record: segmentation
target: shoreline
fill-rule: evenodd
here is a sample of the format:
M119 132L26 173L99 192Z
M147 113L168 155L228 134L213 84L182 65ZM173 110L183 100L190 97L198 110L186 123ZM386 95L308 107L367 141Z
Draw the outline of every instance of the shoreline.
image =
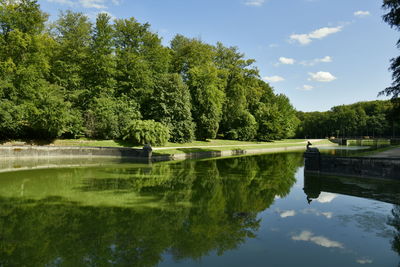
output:
M238 150L208 151L160 155L154 155L151 157L139 157L127 156L127 153L118 153L130 150L136 150L128 148L86 147L61 147L62 149L67 150L72 153L61 155L51 155L51 151L59 151L60 147L47 147L33 146L29 147L14 146L10 147L0 147L0 172L7 172L42 169L78 167L90 167L102 165L125 163L148 164L160 162L175 161L190 159L216 158L242 156L262 154L300 151L305 151L305 146L296 146L264 148ZM26 152L23 156L5 156L4 150L16 150L21 152L23 148L28 149L28 147L30 152L39 151L43 153L28 156ZM322 144L317 147L322 147L335 146L329 144ZM97 150L101 151L102 155L92 154ZM111 152L108 156L106 153L107 151ZM75 154L71 152L79 152Z
M152 153L148 153L143 149L123 147L114 147L72 146L0 146L0 160L15 159L55 158L95 158L99 157L112 158L129 158L152 159L161 160L159 159L174 160L178 160L202 157L217 157L226 156L249 155L267 153L301 150L305 149L305 145L294 145L267 147L264 145L252 145L250 149L248 145L243 145L243 149L236 145L233 149L223 149L231 146L208 147L187 147L187 152L180 153L162 154L157 152L174 148L157 148L153 149ZM321 144L314 147L336 147L336 144ZM205 151L198 151L196 150L204 150ZM207 150L211 148L214 150Z
M225 157L247 155L252 155L272 153L300 151L305 150L307 148L303 145L301 146L292 146L280 147L266 148L242 149L225 150L215 151L192 152L186 153L179 153L167 155L156 155L152 156L152 159L163 161L172 160L170 161L179 160L191 159L202 158L212 158ZM328 147L335 146L335 144L322 144L314 147Z

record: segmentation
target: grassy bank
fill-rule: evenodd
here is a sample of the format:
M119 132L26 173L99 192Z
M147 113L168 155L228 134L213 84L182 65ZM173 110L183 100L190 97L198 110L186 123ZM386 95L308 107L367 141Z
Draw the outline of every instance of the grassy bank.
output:
M271 148L278 148L302 146L306 146L307 139L288 139L270 142L262 142L240 141L215 139L211 139L206 141L196 141L189 143L180 144L172 143L168 143L164 146L160 147L154 147L154 154L159 155L164 155L179 154L192 153L216 151L239 150L247 150ZM49 142L33 142L14 141L3 143L3 145L38 145L61 146L72 146L95 147L134 147L141 148L141 147L125 141L113 140L102 140L80 139L62 139ZM321 145L334 144L327 140L324 139L320 140L312 140L313 145Z
M303 147L305 148L307 140L301 139L286 139L288 140L283 140L271 142L242 142L238 141L218 140L210 140L210 142L204 142L201 144L191 146L191 144L174 144L174 146L167 146L163 147L155 148L153 153L160 155L173 154L179 154L194 153L216 151L239 150L252 150L272 148L299 147ZM328 140L322 140L318 141L312 141L313 145L326 145L333 144ZM228 141L222 144L218 141Z

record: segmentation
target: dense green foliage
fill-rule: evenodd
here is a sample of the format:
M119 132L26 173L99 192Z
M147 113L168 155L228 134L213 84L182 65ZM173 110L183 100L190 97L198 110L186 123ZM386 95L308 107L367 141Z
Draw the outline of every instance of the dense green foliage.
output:
M399 115L396 108L396 104L390 101L372 101L368 102L361 102L350 105L337 106L326 112L298 112L298 118L302 121L296 133L298 137L316 138L335 137L360 137L364 136L375 137L391 137L400 135L400 124Z
M180 143L191 142L194 138L195 125L192 120L191 109L191 102L190 93L186 85L178 74L164 74L156 83L153 94L150 98L150 102L148 104L148 110L143 113L148 118L156 118L170 129L171 138L169 139L173 142Z
M248 59L234 47L225 47L220 43L209 45L198 39L190 39L178 34L171 42L170 48L163 46L160 37L151 31L149 23L141 24L133 18L112 20L106 13L99 14L93 24L85 14L70 11L62 12L55 22L47 24L47 15L41 11L36 0L0 0L0 138L47 138L84 136L94 138L122 139L132 121L142 120L156 120L170 129L170 141L179 142L220 137L241 140L268 140L292 137L297 123L294 109L285 96L275 95L272 88L260 78L258 70L253 66L254 60Z
M389 12L383 16L383 20L390 25L390 27L394 28L399 31L400 29L400 0L384 0L383 3L382 8ZM382 91L380 94L392 95L394 99L398 98L400 94L400 57L396 57L391 60L391 65L389 69L392 71L392 77L393 81L391 86ZM397 42L397 47L400 47L400 38Z
M150 120L133 120L127 126L125 130L126 132L123 138L124 140L128 140L134 143L143 145L145 144L158 145L160 146L165 144L169 140L170 136L169 132L169 128L161 123Z

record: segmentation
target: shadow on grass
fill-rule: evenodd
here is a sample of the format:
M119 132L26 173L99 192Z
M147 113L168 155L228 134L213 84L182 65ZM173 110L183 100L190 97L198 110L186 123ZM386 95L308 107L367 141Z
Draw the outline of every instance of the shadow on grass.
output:
M142 145L134 143L134 142L126 140L114 140L115 142L116 143L121 146L124 147L142 147Z
M34 139L30 140L0 140L0 145L5 145L12 142L14 146L15 145L29 145L42 146L49 145L53 143L55 139Z

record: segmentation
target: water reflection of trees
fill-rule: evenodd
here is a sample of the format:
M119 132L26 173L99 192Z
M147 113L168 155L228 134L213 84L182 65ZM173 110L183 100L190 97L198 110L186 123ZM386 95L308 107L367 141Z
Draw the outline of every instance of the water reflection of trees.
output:
M389 225L391 225L395 230L395 236L392 242L392 246L393 250L397 252L400 256L400 205L394 205L393 209L392 210L392 216L389 220Z
M163 253L169 252L177 260L188 258L198 259L212 251L222 254L228 250L234 249L248 238L255 237L260 222L256 215L269 207L277 196L283 197L288 194L295 181L294 173L303 160L300 154L277 154L273 155L213 160L187 161L177 163L157 164L151 167L129 168L107 168L111 178L85 180L85 184L76 190L99 192L112 190L116 195L121 194L139 193L144 195L153 196L152 201L164 201L170 205L152 208L86 206L57 197L38 200L15 198L0 198L0 266L23 266L29 263L30 266L106 266L110 265L127 266L153 266L161 262Z

